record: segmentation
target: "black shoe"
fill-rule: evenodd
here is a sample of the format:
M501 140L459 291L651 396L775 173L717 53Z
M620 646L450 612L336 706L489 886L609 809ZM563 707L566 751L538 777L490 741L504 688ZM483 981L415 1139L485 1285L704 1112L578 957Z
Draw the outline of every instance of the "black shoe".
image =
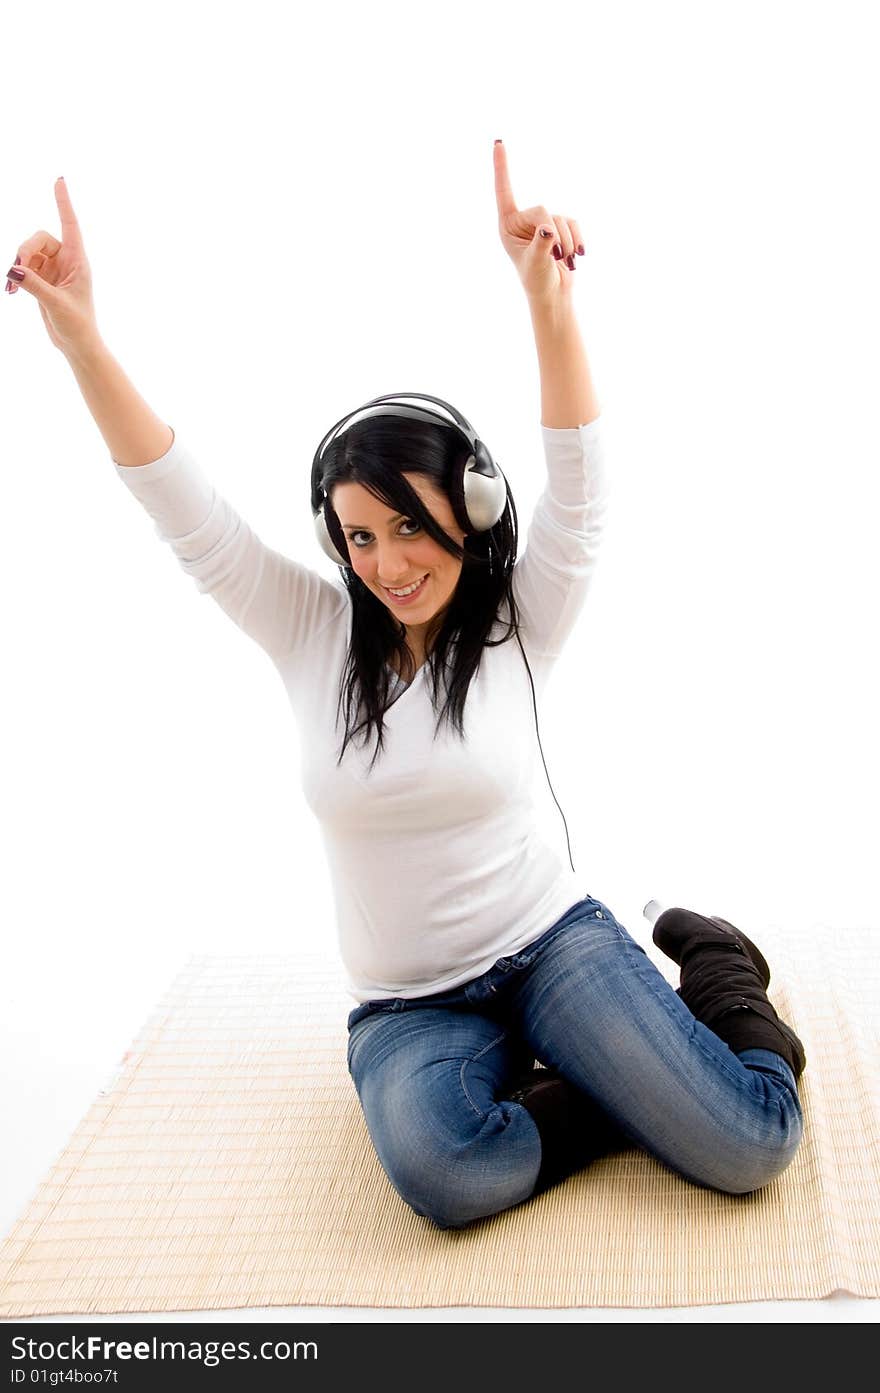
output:
M690 953L701 944L733 941L739 945L739 951L749 958L758 970L761 978L762 986L766 989L770 980L770 969L759 949L739 929L720 917L706 917L691 911L679 908L670 908L662 913L655 922L652 938L655 943L663 952L679 965L683 964L683 956Z
M542 1150L541 1167L532 1195L537 1195L602 1156L632 1146L633 1142L591 1098L551 1068L531 1068L516 1080L510 1099L525 1107L535 1122L539 1132Z
M781 1020L765 994L771 972L762 954L746 935L723 919L706 917L678 907L664 911L654 923L653 940L661 950L681 965L681 984L679 994L694 1016L724 1041L737 1054L749 1049L764 1049L779 1054L787 1061L797 1081L807 1064L802 1043L792 1029Z

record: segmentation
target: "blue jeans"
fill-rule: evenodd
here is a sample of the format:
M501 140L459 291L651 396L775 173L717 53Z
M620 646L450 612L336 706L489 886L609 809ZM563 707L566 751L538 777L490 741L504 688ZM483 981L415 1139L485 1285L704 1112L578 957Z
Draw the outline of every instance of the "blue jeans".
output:
M597 1102L620 1130L622 1146L639 1146L693 1184L734 1194L746 1194L770 1183L790 1164L803 1134L803 1121L795 1077L783 1057L761 1048L735 1053L695 1017L647 955L603 903L587 895L529 946L454 990L429 996L366 1001L348 1016L348 1066L379 1161L395 1190L415 1212L442 1228L457 1228L521 1203L532 1194L541 1164L541 1143L536 1124L525 1107L506 1098L518 1074L538 1061L557 1070Z

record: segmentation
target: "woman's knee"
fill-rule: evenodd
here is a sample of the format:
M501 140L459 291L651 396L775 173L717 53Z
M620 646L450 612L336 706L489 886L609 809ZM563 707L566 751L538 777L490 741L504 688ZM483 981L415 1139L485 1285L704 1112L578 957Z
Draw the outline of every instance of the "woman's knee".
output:
M434 1118L428 1126L425 1117L409 1126L397 1126L376 1138L378 1155L386 1175L398 1194L415 1212L441 1228L458 1228L518 1204L532 1192L540 1165L540 1144L529 1119L517 1105L501 1103L481 1117L475 1113L466 1125L460 1117Z
M757 1139L727 1145L710 1172L708 1183L710 1187L729 1194L748 1194L764 1188L775 1181L788 1167L795 1157L803 1136L803 1118L798 1110L781 1116L779 1125Z
M515 1148L504 1149L492 1165L486 1165L486 1149L476 1140L454 1148L434 1146L407 1164L383 1162L386 1174L397 1192L415 1213L429 1220L441 1229L460 1228L513 1206L527 1197L534 1185L537 1174L537 1163L516 1164Z

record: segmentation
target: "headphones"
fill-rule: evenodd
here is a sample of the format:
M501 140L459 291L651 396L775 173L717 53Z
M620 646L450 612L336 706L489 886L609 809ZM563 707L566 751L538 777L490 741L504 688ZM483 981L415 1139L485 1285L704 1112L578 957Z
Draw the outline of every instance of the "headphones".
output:
M461 484L466 515L472 532L489 531L502 516L508 501L507 482L484 443L478 438L470 422L451 404L429 394L419 393L399 393L379 396L344 416L326 433L314 455L311 473L311 506L316 536L323 551L335 564L350 568L350 559L342 556L330 536L324 511L327 495L322 486L323 458L329 446L357 421L383 415L439 423L456 430L468 446L469 454L462 466ZM519 633L516 627L514 631L525 662L531 687L538 743L552 795L563 819L572 869L575 874L566 820L552 789L540 739L534 683ZM434 403L434 407L413 405L414 400Z

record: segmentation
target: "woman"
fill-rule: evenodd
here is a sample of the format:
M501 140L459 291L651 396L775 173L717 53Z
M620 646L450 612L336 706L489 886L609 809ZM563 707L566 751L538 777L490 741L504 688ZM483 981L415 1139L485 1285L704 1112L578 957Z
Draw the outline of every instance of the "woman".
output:
M754 943L724 920L670 908L655 922L654 941L681 966L681 986L675 991L605 904L587 895L538 834L533 815L532 675L540 693L582 609L605 513L599 411L572 303L576 255L585 255L577 223L540 207L517 209L502 143L495 142L494 161L499 234L526 292L539 360L547 481L519 561L515 510L505 487L503 512L489 529L472 524L462 486L472 449L448 414L356 413L315 457L318 535L343 564L341 585L267 548L211 486L183 445L139 397L97 332L83 241L63 179L55 185L63 240L41 230L23 243L10 277L36 298L51 340L66 356L119 472L186 569L275 662L300 725L304 792L324 832L335 896L341 954L356 1007L348 1016L348 1065L377 1155L392 1185L413 1210L442 1228L459 1227L516 1205L612 1150L638 1144L691 1183L735 1194L759 1189L788 1167L803 1133L797 1082L805 1063L801 1043L767 1001L768 967Z

